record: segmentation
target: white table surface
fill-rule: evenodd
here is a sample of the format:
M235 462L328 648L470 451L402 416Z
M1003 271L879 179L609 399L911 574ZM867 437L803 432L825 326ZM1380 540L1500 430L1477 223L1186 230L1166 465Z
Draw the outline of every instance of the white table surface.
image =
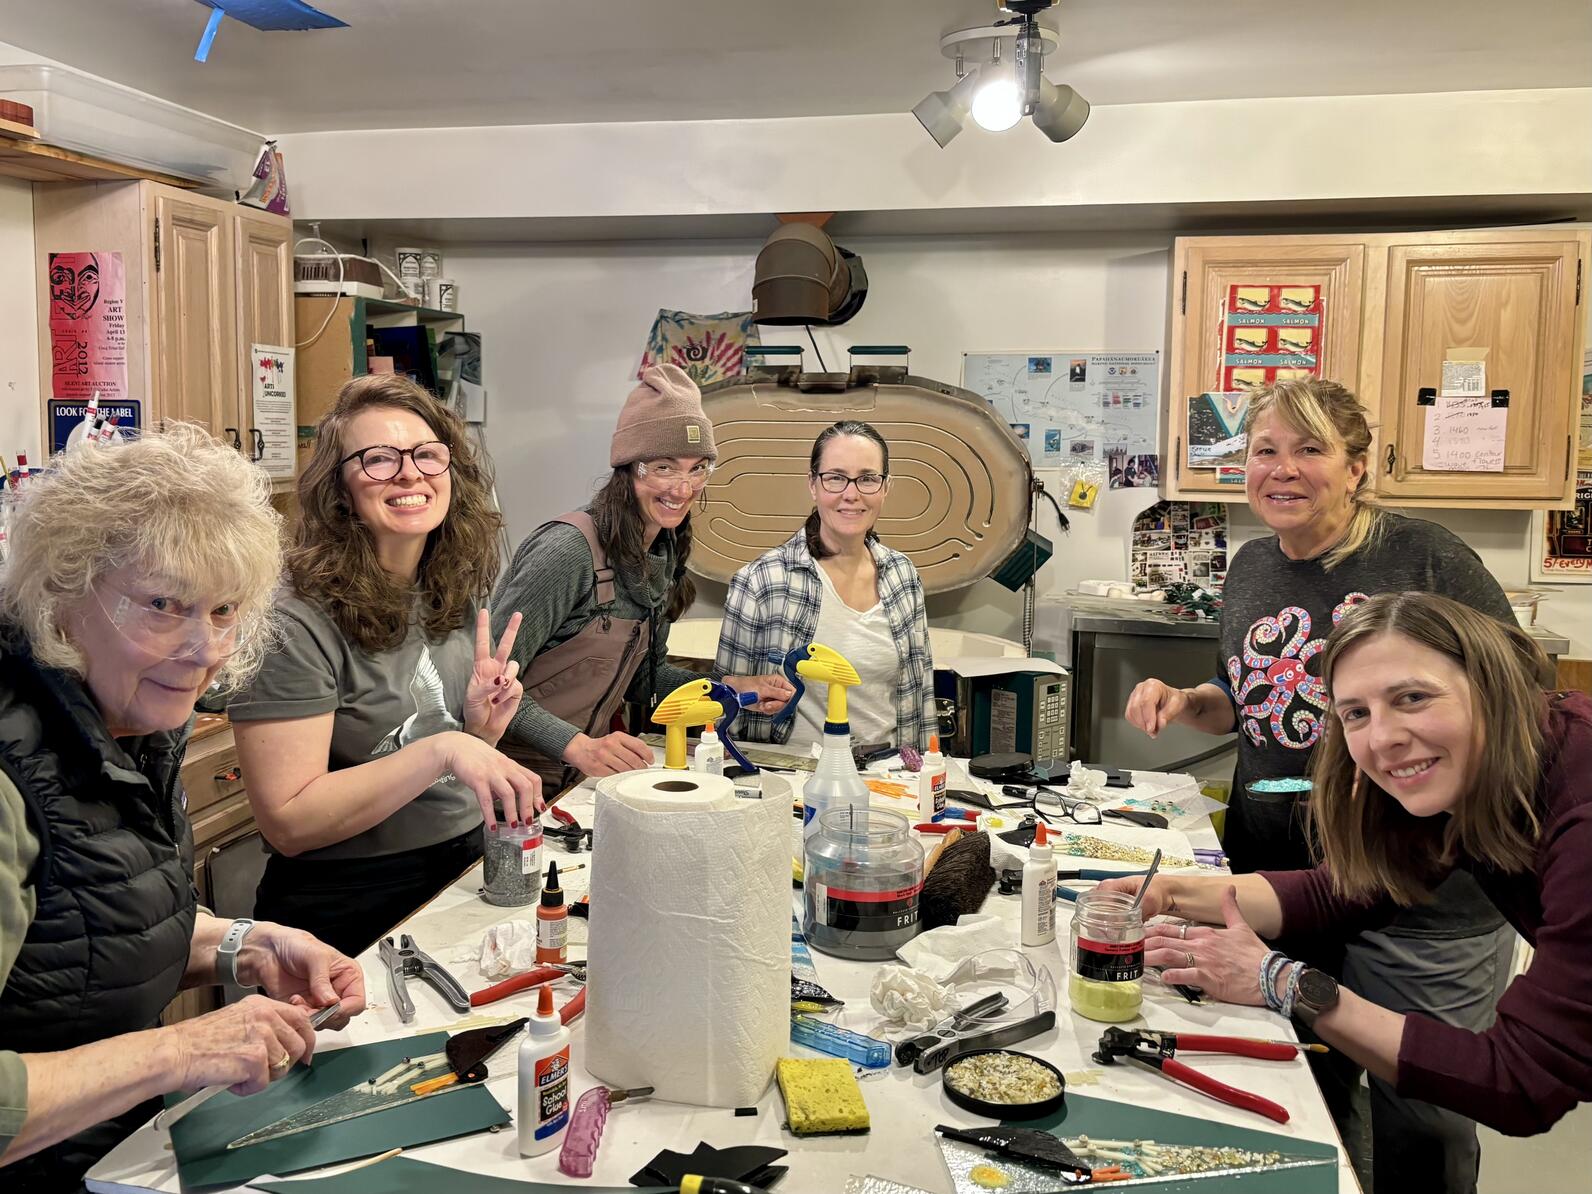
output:
M904 1066L861 1082L872 1125L868 1135L798 1139L785 1130L782 1098L772 1082L753 1117L736 1117L732 1111L645 1100L616 1106L608 1119L592 1178L575 1180L557 1171L557 1150L538 1158L521 1158L514 1127L405 1150L405 1155L475 1173L584 1186L622 1184L662 1148L688 1152L703 1139L717 1148L756 1143L788 1150L789 1172L776 1188L782 1194L835 1194L852 1174L872 1174L939 1194L953 1190L933 1133L933 1125L988 1126L944 1098L938 1073L920 1076ZM1057 1028L1014 1047L1044 1057L1066 1073L1093 1069L1101 1076L1095 1085L1068 1084L1078 1093L1338 1146L1340 1194L1358 1194L1358 1185L1303 1055L1287 1063L1192 1053L1185 1059L1205 1073L1280 1103L1292 1114L1286 1126L1223 1104L1132 1064L1102 1068L1089 1057L1106 1026L1076 1015L1068 1009L1065 955L1072 904L1059 900L1057 943L1024 950L1035 962L1048 966L1056 978L1060 1002ZM479 864L400 926L420 947L451 970L468 991L490 985L464 954L475 952L486 929L508 918L534 919L534 907L504 910L481 901ZM322 1050L448 1028L459 1018L430 986L413 978L407 985L417 1016L405 1027L391 1006L384 969L374 948L361 955L371 1007L342 1033L320 1033ZM1192 1004L1147 976L1143 1015L1129 1026L1293 1040L1292 1025L1265 1009ZM146 1124L101 1161L88 1176L91 1191L181 1191L167 1134ZM847 1004L834 1022L876 1036L879 1019L868 1003L872 974L878 965L830 957L813 951L821 983ZM488 1088L511 1114L516 1111L516 1040L489 1061ZM990 948L1018 945L1020 898L992 892L982 910L998 914L1010 933ZM573 1025L571 1100L597 1082L582 1068L583 1019ZM535 1009L534 989L478 1010L481 1015L526 1015ZM587 786L561 803L590 827L594 792ZM571 904L586 892L590 870L572 872L562 884ZM584 957L585 922L571 917L571 959ZM549 841L543 858L572 863L591 860ZM1194 847L1219 844L1208 822L1185 833ZM1136 771L1142 791L1167 788L1170 776ZM576 989L560 983L560 1007ZM793 1045L791 1054L817 1056Z

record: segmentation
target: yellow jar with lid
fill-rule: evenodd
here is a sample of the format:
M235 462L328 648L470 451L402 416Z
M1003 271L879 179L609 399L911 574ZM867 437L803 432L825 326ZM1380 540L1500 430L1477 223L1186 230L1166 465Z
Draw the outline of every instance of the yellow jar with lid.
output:
M1113 1023L1131 1020L1139 1015L1142 1003L1142 977L1144 962L1144 929L1141 915L1129 894L1098 890L1080 894L1071 923L1069 997L1072 1011L1092 1020Z

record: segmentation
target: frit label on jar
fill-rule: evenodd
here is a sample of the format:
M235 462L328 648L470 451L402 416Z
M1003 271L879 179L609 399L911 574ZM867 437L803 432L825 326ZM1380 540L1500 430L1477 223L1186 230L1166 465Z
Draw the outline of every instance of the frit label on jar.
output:
M568 1086L569 1052L567 1047L559 1052L537 1060L535 1064L536 1114L535 1139L542 1140L555 1135L565 1127L568 1119Z
M1123 943L1098 942L1078 937L1076 953L1076 972L1081 978L1109 982L1126 982L1140 979L1143 973L1144 953L1143 940Z
M520 866L521 874L526 876L540 873L540 850L543 840L542 835L538 834L533 837L525 839L521 844Z
M815 922L842 931L888 931L917 925L919 917L919 897L922 885L920 881L912 885L875 891L844 888L818 883L813 884Z

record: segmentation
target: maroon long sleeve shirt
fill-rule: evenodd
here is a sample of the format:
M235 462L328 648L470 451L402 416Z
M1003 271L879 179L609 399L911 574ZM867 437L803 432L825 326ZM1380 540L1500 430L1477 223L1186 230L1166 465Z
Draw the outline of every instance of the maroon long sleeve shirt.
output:
M1542 826L1532 870L1506 875L1482 863L1461 860L1496 907L1536 950L1530 968L1512 982L1498 1003L1496 1022L1485 1032L1475 1033L1415 1014L1407 1015L1397 1062L1397 1093L1458 1111L1507 1135L1542 1133L1579 1102L1592 1100L1592 697L1573 692L1550 698L1545 724L1543 770L1536 810ZM1390 901L1358 904L1335 897L1325 867L1307 871L1262 872L1281 900L1284 932L1341 936L1345 930L1371 927L1395 911Z

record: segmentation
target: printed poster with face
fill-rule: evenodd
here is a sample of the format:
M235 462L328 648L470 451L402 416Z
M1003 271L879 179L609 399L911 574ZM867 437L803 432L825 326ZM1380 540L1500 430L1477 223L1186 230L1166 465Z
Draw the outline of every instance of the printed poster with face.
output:
M1259 390L1277 381L1320 377L1324 328L1324 302L1320 285L1268 284L1230 285L1223 308L1221 367L1217 391L1228 393Z
M48 259L49 303L48 320L52 353L52 398L87 400L97 391L103 405L128 399L127 338L124 264L120 252L51 252Z

